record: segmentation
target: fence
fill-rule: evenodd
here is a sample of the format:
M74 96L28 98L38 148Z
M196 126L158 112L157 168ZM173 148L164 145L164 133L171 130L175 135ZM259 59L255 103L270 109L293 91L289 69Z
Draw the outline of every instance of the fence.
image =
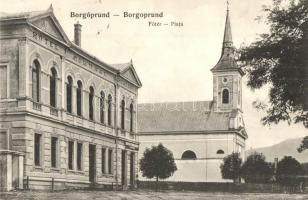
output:
M283 186L276 183L266 183L262 184L246 183L214 183L196 182L198 183L192 182L168 182L164 181L158 183L158 190L167 190L190 191L194 191L217 192L237 192L242 193L240 192L247 193L280 193L289 192L308 193L308 184L302 184L292 187ZM146 189L155 190L156 186L154 181L138 181L138 189Z

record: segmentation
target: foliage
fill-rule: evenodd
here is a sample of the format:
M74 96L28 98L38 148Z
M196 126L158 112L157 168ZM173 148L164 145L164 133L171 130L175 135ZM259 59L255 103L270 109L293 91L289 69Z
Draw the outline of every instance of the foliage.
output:
M239 52L239 62L243 69L248 75L248 86L253 89L258 89L265 85L269 87L269 106L259 105L258 107L266 110L266 116L261 119L264 124L278 123L281 121L286 121L289 123L302 123L308 129L308 36L308 0L273 0L273 6L263 7L266 14L265 22L269 25L270 30L268 34L262 34L259 39L248 46L242 47Z
M307 136L303 138L301 146L298 148L298 151L301 152L307 149L308 149L308 136Z
M240 169L242 161L242 160L239 153L233 153L229 155L225 157L224 156L223 162L220 167L223 179L231 179L235 182L237 182L239 180L240 176Z
M243 177L247 183L263 183L267 182L272 178L274 174L273 170L273 166L269 163L265 161L265 157L264 155L260 153L255 152L248 156L246 160L243 164L241 168L241 177Z
M172 152L166 148L160 143L158 146L152 146L152 148L151 149L147 148L144 153L143 156L140 161L140 169L142 172L142 176L144 177L151 178L155 177L156 179L156 189L157 191L158 178L163 179L165 179L171 176L177 169Z
M276 176L277 181L282 184L287 185L291 185L297 183L298 177L296 176L304 174L303 173L303 170L299 162L294 158L290 156L285 156L283 159L278 162Z

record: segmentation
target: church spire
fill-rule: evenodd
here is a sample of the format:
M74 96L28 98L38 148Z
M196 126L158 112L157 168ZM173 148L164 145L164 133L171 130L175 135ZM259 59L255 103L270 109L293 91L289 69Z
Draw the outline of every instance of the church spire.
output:
M229 1L227 1L227 11L225 24L225 28L223 42L223 49L226 48L232 47L233 45L232 36L230 20L229 11Z
M212 72L219 71L224 71L229 70L227 71L233 70L240 71L241 74L243 74L242 70L239 68L238 67L235 60L235 49L233 45L232 34L231 29L230 16L229 5L229 1L227 1L227 8L226 17L224 34L223 41L221 56L217 64L211 70Z

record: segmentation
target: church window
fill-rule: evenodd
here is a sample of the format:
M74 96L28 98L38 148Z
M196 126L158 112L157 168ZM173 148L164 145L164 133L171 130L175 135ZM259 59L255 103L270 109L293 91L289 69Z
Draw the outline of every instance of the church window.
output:
M224 154L224 151L220 149L217 151L217 154Z
M73 81L71 76L68 76L67 78L66 93L66 106L67 112L72 113L72 93Z
M91 85L89 95L89 119L92 120L94 119L94 102L93 104L94 100L94 89Z
M40 65L38 61L39 60L34 60L32 68L32 98L35 102L39 102L40 100Z
M192 160L197 158L195 153L193 151L189 150L185 151L182 155L182 159L187 160Z
M227 77L223 78L223 83L227 83L227 78L225 78Z
M79 80L77 83L77 115L80 116L82 115L82 82Z
M56 88L57 86L56 87L57 83L56 85L57 79L57 73L55 69L56 68L51 68L50 84L50 106L55 107L56 107Z
M121 128L124 129L125 127L125 103L124 98L121 102Z
M229 91L226 89L223 90L222 99L222 103L224 104L228 104L229 102Z

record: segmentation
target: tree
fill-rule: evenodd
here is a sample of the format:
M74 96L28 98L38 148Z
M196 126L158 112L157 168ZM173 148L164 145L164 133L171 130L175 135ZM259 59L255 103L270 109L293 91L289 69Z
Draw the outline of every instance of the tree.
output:
M298 149L299 152L301 152L307 149L308 149L308 136L307 136L303 138L302 143Z
M233 153L229 155L225 157L224 156L223 162L220 167L223 179L232 179L234 183L235 182L239 181L240 175L240 169L242 161L242 160L239 153Z
M261 153L259 153L255 152L248 156L246 160L243 164L241 168L241 175L245 180L248 183L264 183L269 181L273 176L273 168L271 164L265 161L265 156Z
M297 184L298 178L297 176L303 174L303 170L299 162L294 158L290 156L285 156L283 159L278 162L277 167L276 178L278 182L284 185L293 186L296 184Z
M170 177L177 169L172 152L166 148L160 143L158 146L152 146L152 148L151 149L147 148L144 153L143 156L140 161L140 169L142 172L142 176L144 177L151 178L155 177L156 179L156 192L158 188L158 179L164 179Z
M308 129L308 58L307 54L308 50L308 0L273 0L273 5L263 7L266 14L265 22L269 25L269 33L260 35L259 39L248 46L242 47L239 52L239 62L243 69L248 75L248 86L253 89L258 89L266 85L269 87L269 105L267 106L259 102L256 103L256 107L264 109L267 115L262 118L262 122L265 124L279 123L281 121L286 121L289 123L302 123Z

